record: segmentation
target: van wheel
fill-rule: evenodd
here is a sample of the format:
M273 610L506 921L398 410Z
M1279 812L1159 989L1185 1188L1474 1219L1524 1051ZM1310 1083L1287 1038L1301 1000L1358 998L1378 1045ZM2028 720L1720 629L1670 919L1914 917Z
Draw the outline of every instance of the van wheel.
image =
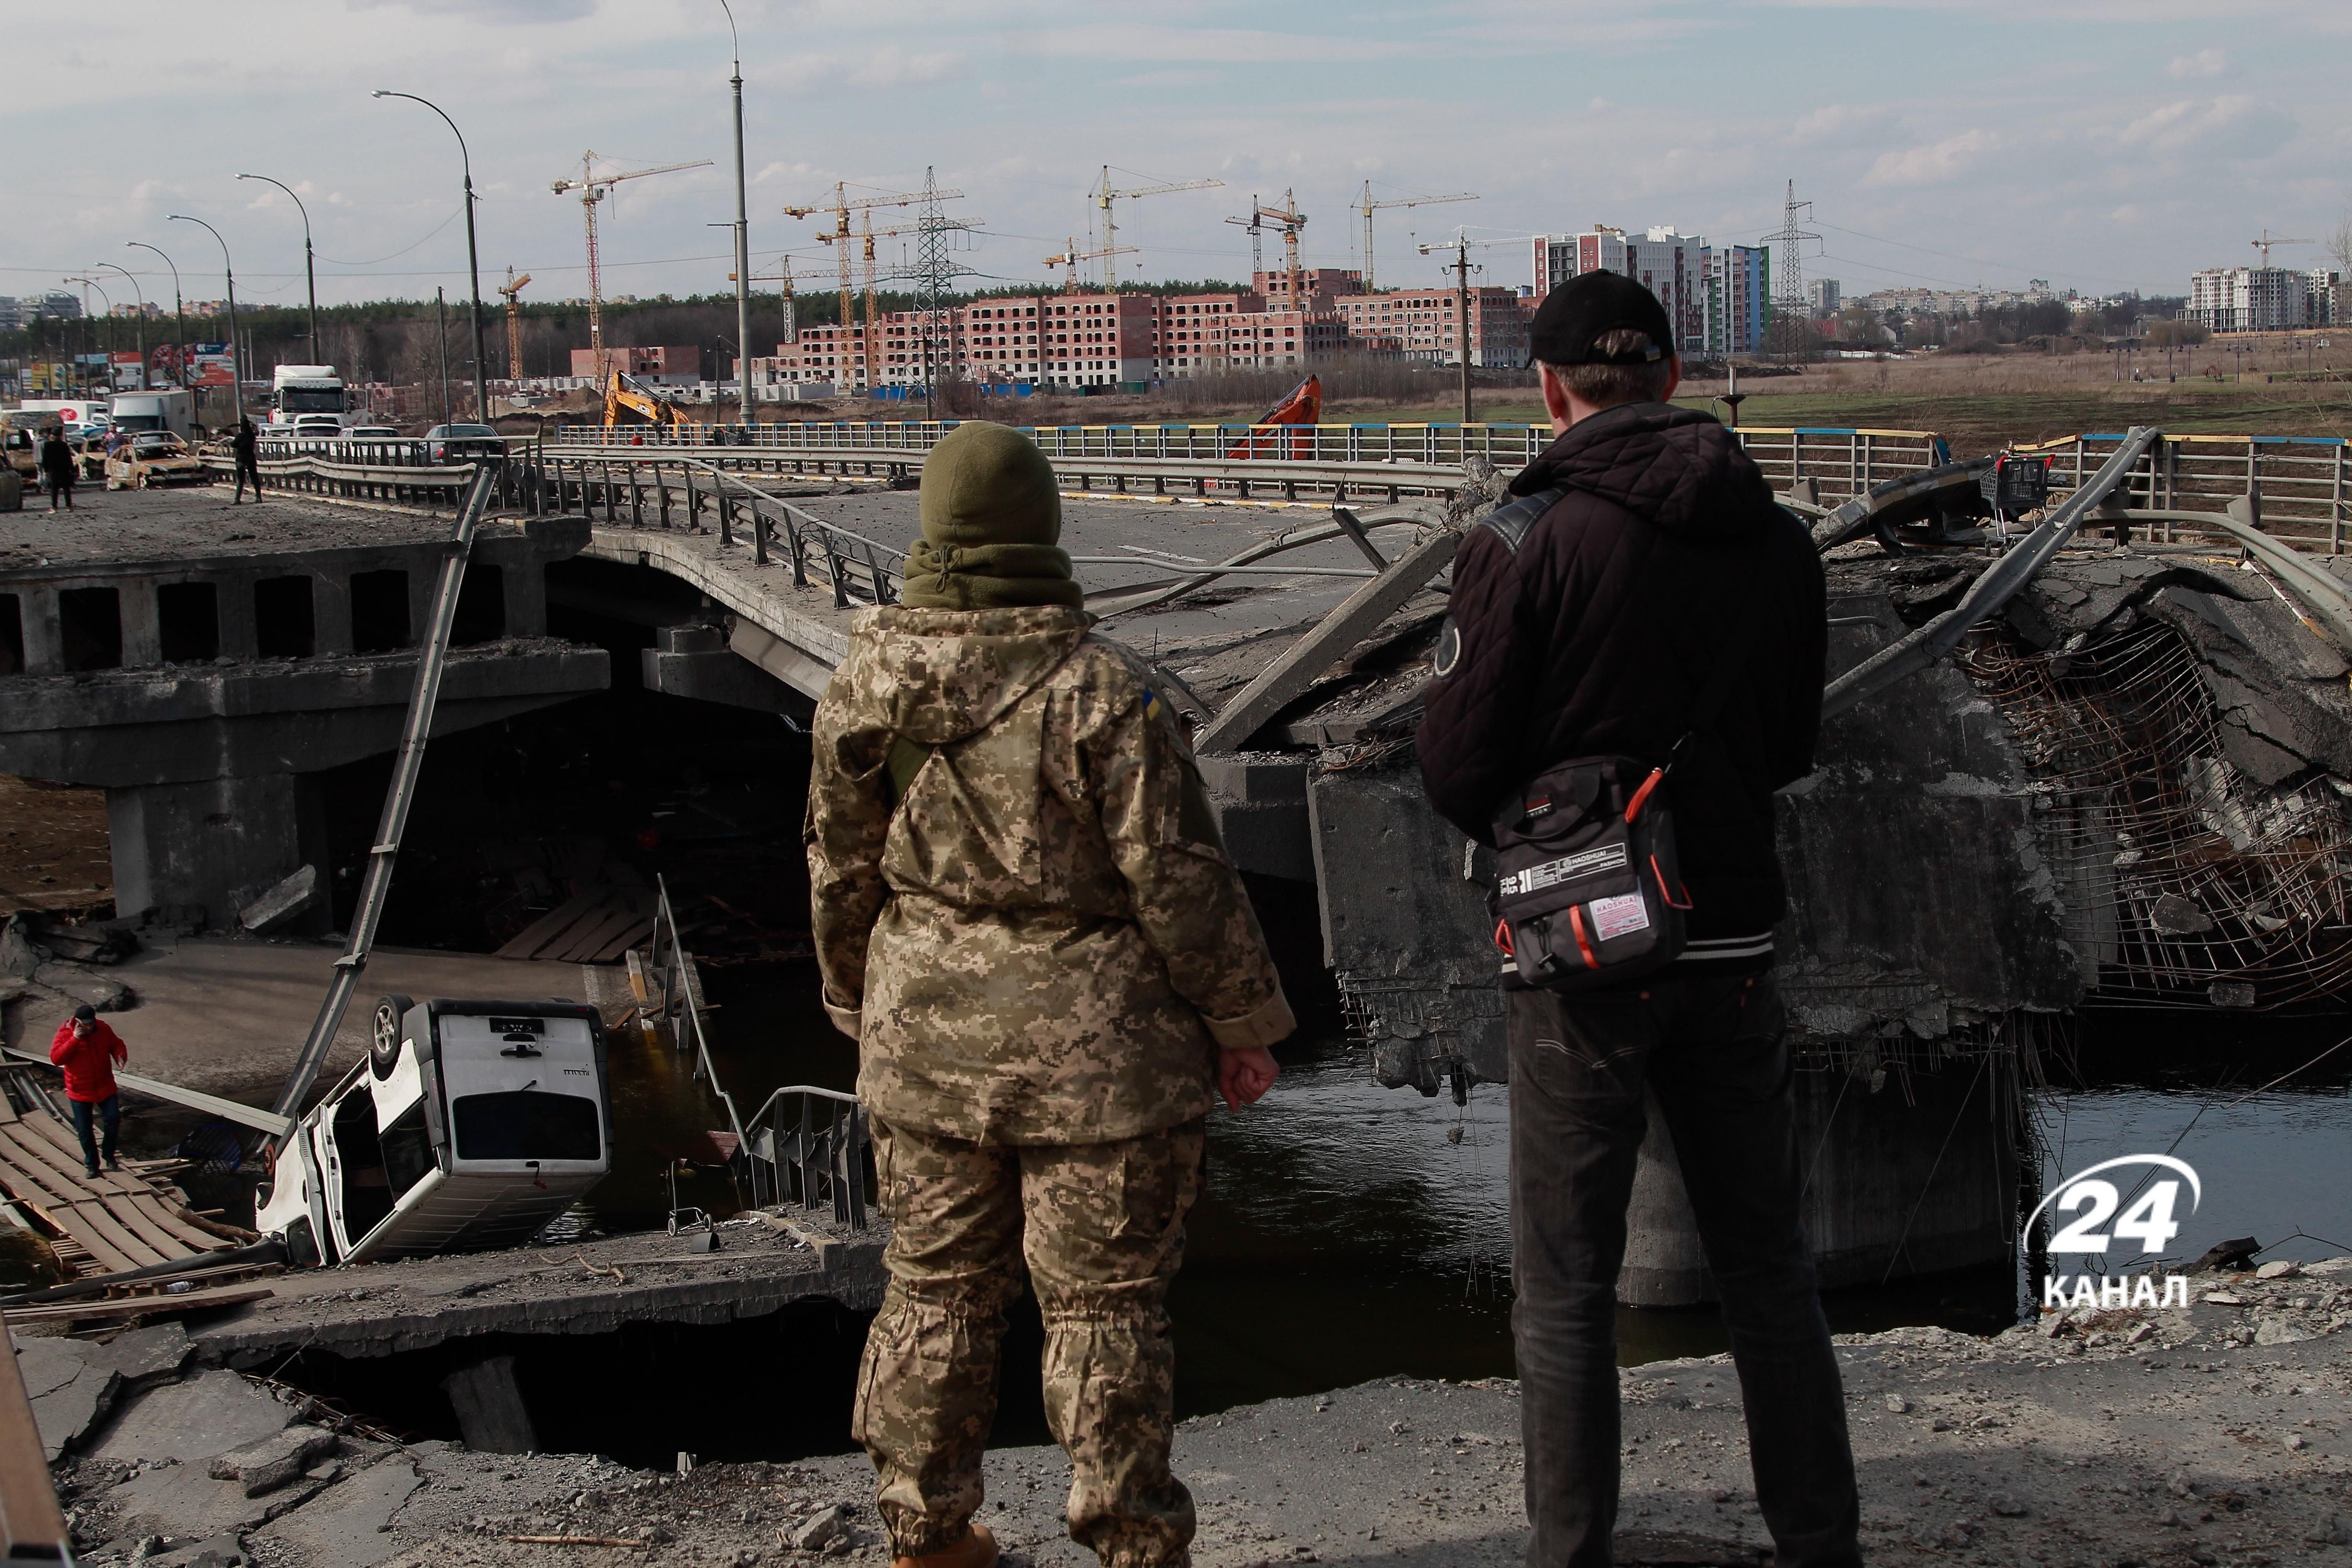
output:
M405 1014L414 1005L409 995L394 994L383 996L378 1000L373 1012L370 1057L372 1073L378 1082L389 1079L400 1061L403 1021Z

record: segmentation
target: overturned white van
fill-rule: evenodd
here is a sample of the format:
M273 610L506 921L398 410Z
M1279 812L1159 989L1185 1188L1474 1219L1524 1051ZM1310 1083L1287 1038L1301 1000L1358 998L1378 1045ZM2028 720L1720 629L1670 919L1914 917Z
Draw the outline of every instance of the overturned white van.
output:
M604 1028L595 1007L562 998L529 1002L432 999L420 1004L391 994L375 1005L370 1056L335 1086L289 1132L258 1195L257 1229L282 1241L296 1267L365 1262L514 1246L526 1241L595 1184L610 1170L611 1119Z

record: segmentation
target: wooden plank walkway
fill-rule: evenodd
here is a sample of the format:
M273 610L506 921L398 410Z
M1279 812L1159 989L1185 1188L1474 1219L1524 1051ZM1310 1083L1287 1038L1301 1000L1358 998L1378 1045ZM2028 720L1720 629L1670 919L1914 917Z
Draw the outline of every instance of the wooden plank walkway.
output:
M88 1176L72 1128L41 1105L20 1114L0 1095L0 1187L16 1205L72 1245L57 1248L79 1274L118 1272L229 1249L257 1239L252 1234L194 1215L177 1188L151 1179L132 1168Z
M612 963L650 936L654 917L654 889L634 884L600 886L573 898L531 924L499 950L499 957L521 960L535 959L580 963Z

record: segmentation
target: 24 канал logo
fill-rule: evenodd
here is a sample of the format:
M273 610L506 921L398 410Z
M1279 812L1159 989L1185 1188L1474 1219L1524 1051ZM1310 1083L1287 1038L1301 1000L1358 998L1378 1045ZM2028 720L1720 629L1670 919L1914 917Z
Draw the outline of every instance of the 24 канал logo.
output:
M2188 1276L2148 1269L2135 1276L2122 1271L2132 1257L2145 1260L2161 1256L2181 1228L2177 1218L2184 1181L2189 1194L2188 1214L2193 1215L2201 1200L2201 1180L2188 1163L2168 1154L2135 1154L2106 1160L2069 1176L2043 1198L2025 1222L2020 1246L2030 1251L2032 1232L2043 1215L2074 1216L2046 1245L2053 1270L2042 1281L2042 1307L2049 1309L2188 1306ZM2154 1179L2143 1178L2128 1195L2102 1173L2148 1167ZM2065 1256L2080 1258L2070 1289L2068 1275L2055 1271ZM2116 1267L2091 1271L2086 1260L2095 1254Z

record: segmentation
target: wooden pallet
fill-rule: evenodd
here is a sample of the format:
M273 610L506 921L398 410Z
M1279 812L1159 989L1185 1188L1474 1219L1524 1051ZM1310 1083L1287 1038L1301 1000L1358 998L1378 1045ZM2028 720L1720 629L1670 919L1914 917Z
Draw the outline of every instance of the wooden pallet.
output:
M79 1273L114 1273L229 1249L257 1239L251 1234L193 1214L177 1190L131 1169L87 1176L78 1142L68 1124L41 1107L19 1114L0 1097L0 1190L59 1237L56 1250Z
M583 893L544 915L498 950L497 956L509 959L591 963L616 963L625 952L651 938L656 897L652 889L640 886L604 886Z

